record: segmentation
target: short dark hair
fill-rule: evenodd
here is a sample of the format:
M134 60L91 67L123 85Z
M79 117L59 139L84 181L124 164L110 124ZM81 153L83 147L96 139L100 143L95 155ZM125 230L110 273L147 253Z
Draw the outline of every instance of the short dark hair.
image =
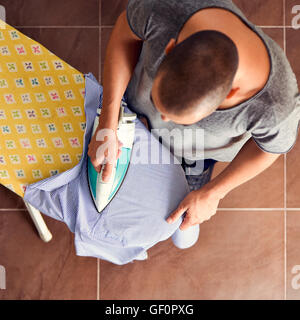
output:
M206 109L204 113L210 113L216 110L219 105L224 101L231 89L233 80L237 70L239 58L237 48L233 41L227 36L220 32L212 30L205 30L193 34L173 48L169 54L164 57L157 71L156 76L160 76L158 88L158 95L160 102L167 111L178 115L183 114L187 111L195 110L198 106Z

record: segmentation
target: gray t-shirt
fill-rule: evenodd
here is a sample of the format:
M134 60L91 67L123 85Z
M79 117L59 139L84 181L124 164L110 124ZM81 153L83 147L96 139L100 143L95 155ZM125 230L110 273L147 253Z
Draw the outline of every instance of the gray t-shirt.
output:
M246 101L227 109L217 110L207 117L187 128L195 129L200 128L204 129L203 159L211 158L220 161L232 161L241 148L250 137L254 139L259 147L263 150L272 153L285 153L291 150L296 141L300 116L300 96L296 78L284 53L280 46L259 28L247 20L243 13L229 0L129 0L127 7L127 18L132 31L140 38L144 40L140 56L125 93L129 107L139 115L147 116L151 129L166 128L170 130L177 128L182 131L188 126L163 121L150 99L150 94L156 71L165 55L164 49L171 38L176 38L184 23L196 12L204 8L213 7L225 8L235 14L253 31L263 40L268 50L271 66L269 78L264 88L254 96ZM195 155L195 139L184 139L184 144L181 140L170 139L162 137L161 142L170 148L171 152L180 159L183 151L186 159L194 160L199 159L199 153ZM174 92L175 95L181 92Z

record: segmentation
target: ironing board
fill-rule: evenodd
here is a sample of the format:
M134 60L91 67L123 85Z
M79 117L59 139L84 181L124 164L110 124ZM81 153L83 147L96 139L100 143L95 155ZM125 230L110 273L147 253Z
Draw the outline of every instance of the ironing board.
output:
M0 149L0 183L20 196L23 197L27 185L36 182L65 171L75 166L80 160L82 153L82 144L86 122L84 108L85 83L83 74L59 58L39 43L31 39L3 21L1 21L4 28L0 30L0 130L1 134ZM25 202L43 240L47 241L51 240L51 235L45 224L38 210Z

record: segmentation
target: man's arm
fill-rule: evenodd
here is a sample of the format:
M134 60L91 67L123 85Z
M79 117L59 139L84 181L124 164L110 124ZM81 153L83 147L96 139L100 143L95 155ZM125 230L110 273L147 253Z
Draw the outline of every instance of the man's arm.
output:
M103 97L101 115L97 130L92 138L88 148L88 154L93 165L96 171L100 172L105 157L113 161L106 163L103 172L102 177L104 181L108 180L111 174L113 165L119 154L117 140L117 130L121 99L125 91L138 60L142 46L143 41L136 36L131 30L126 17L126 11L123 11L118 18L111 34L106 50L102 83L103 87ZM102 140L98 141L96 137L98 132L104 129L111 129L110 132L114 133L114 138L109 153L108 148L103 153L97 153L101 146L106 142ZM113 157L108 157L110 153Z
M138 60L142 46L143 41L132 32L127 22L126 11L123 11L118 18L111 34L106 50L103 74L103 105L101 113L101 119L105 118L108 121L117 124L120 107L120 102L128 84Z
M253 139L251 137L245 144L231 163L217 176L200 189L189 193L187 197L183 200L175 211L171 214L166 222L173 223L185 212L187 213L180 227L182 231L193 225L198 224L210 219L216 212L220 200L227 195L230 191L255 177L273 164L280 154L274 154L265 152L258 147Z
M241 149L237 155L229 165L217 176L208 183L207 189L214 193L217 197L221 199L225 196L232 190L242 184L250 180L259 174L272 165L275 161L282 154L277 154L269 153L265 152L258 147L253 138L250 138Z

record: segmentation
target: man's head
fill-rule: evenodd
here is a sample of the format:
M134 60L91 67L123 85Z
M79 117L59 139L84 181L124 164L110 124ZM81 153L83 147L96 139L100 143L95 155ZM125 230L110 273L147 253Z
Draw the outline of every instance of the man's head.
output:
M164 58L157 71L151 92L151 97L153 102L165 121L171 120L177 123L187 124L191 124L199 121L213 112L221 105L232 90L232 85L238 66L238 51L233 41L223 33L211 30L205 30L193 34L175 46L175 42L170 46L170 42L166 49L167 54Z

